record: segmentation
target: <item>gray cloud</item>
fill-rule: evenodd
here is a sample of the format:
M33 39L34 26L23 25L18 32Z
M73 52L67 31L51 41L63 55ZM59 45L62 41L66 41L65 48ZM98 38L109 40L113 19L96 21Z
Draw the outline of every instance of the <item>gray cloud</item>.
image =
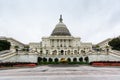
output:
M72 0L27 0L0 0L0 36L3 36L12 37L21 41L25 43L34 42L40 42L42 37L45 36L49 36L57 23L58 23L59 15L62 14L63 14L64 23L67 25L71 32L73 36L80 36L82 39L82 41L97 43L105 39L110 37L114 37L120 35L120 22L119 24L120 18L120 5L120 1L118 0Z

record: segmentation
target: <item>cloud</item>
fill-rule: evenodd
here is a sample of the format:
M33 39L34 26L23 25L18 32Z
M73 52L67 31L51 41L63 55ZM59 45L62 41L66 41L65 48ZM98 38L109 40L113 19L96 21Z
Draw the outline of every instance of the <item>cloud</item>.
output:
M58 23L59 15L62 14L63 14L63 20L64 22L68 27L73 36L77 36L81 37L83 42L88 42L97 43L105 39L116 36L120 35L119 27L120 25L119 20L120 22L120 1L118 0L72 0L26 0L0 0L0 36L5 36L12 37L16 39L25 43L34 42L39 42L43 36L49 36L57 23Z

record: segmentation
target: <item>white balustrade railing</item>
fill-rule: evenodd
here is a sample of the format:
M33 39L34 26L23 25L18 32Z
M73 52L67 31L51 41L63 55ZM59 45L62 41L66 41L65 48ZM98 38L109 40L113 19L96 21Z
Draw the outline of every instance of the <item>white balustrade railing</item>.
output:
M74 55L76 54L72 55L49 55L43 54L38 56L45 57L79 57L84 56L80 54L78 54ZM85 56L87 56L87 55L83 55Z

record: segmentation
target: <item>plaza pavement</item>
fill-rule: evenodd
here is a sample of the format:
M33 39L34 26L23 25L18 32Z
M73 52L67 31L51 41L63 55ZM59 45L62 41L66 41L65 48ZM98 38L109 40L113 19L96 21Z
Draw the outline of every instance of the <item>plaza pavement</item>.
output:
M73 66L63 66L65 65L59 66L55 66L47 65L49 66L45 65L47 66L40 66L33 68L28 68L14 69L0 70L0 80L120 80L120 67L98 67L84 66L86 65L82 66L77 66L79 65Z

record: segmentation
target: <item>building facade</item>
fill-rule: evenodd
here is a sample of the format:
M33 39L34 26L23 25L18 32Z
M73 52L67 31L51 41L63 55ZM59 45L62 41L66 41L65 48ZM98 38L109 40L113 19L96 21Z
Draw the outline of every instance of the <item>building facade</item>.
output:
M15 39L8 37L0 37L0 40L6 40L11 43L11 47L10 48L11 50L15 50L15 47L18 47L19 49L23 49L26 45L22 43Z
M33 61L37 62L38 58L42 58L45 61L63 61L61 60L68 61L81 62L85 62L88 58L89 60L89 62L96 61L118 61L120 60L120 56L118 56L118 52L112 51L109 45L108 44L109 41L113 39L110 38L105 40L95 45L92 45L92 43L86 43L82 42L80 37L75 37L72 35L67 27L63 22L62 16L61 14L59 21L59 22L55 27L50 36L46 37L42 37L42 41L40 42L33 42L29 43L29 49L26 53L26 51L20 52L22 51L17 52L17 51L12 54L17 56L21 55L22 56L34 56L35 59L32 60L33 59L29 57L26 58L28 59L30 58L31 60L29 60L27 60L32 62ZM0 40L6 40L10 42L11 44L11 50L14 50L15 52L15 46L18 46L20 50L26 47L26 45L12 38L2 37L1 36ZM97 52L96 48L97 45L99 49L102 49L98 51ZM8 55L4 57L9 57L9 55ZM4 58L2 55L1 59L1 61L3 57ZM11 58L11 53L10 56ZM26 59L21 59L24 60ZM31 53L32 55L30 55ZM12 58L11 60L13 60ZM23 55L24 54L26 55ZM15 59L16 61L16 58Z
M92 43L85 43L81 42L81 38L80 37L76 37L72 36L66 25L63 22L62 15L60 15L59 23L57 24L49 37L42 37L42 41L39 43L32 43L28 44L30 45L30 52L38 52L38 54L43 55L52 55L56 56L59 55L57 56L63 55L65 59L65 55L68 56L73 55L77 55L77 56L79 55L84 56L88 54L92 51Z

